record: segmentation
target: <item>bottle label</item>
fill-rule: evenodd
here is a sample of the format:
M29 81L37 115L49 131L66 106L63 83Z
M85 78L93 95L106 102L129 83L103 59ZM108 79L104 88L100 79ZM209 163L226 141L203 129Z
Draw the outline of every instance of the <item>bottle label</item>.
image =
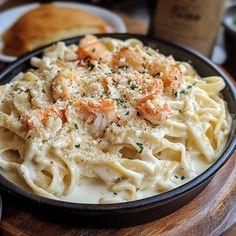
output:
M180 0L176 1L172 0L158 0L155 19L155 36L159 38L170 40L193 48L199 51L208 56L210 56L220 24L224 9L225 0L190 0Z

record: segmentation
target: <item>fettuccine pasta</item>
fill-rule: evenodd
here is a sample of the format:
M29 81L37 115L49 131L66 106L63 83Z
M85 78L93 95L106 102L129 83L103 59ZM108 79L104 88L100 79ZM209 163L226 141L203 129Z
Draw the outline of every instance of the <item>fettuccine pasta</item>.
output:
M25 73L21 73L10 82L0 87L0 172L10 180L27 190L44 197L82 203L115 203L136 200L162 193L173 189L191 180L207 169L218 159L226 144L231 125L231 118L220 92L225 86L223 79L217 76L201 78L189 63L175 61L172 56L165 56L134 39L123 41L111 38L98 39L94 36L88 35L80 41L79 45L66 45L60 42L45 49L42 58L31 58L32 68Z

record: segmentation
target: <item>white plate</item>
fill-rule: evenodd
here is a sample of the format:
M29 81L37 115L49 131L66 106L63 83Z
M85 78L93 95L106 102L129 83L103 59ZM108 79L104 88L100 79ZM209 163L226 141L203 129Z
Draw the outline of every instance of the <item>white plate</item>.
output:
M90 5L78 3L66 2L52 2L55 4L61 6L76 8L82 9L92 13L100 17L110 26L111 26L115 33L116 32L120 33L124 33L126 32L126 28L123 22L120 17L108 10ZM24 13L37 7L41 4L37 3L34 3L32 4L28 4L8 10L0 14L0 61L9 62L11 62L18 58L10 56L8 56L1 53L1 48L2 50L3 46L2 34L18 20Z

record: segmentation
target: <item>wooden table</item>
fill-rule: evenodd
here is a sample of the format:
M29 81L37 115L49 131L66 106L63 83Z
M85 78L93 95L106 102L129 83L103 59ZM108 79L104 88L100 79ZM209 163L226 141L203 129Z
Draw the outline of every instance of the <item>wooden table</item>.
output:
M225 231L236 222L236 152L235 152L226 164L216 175L204 191L191 202L179 210L168 216L150 223L134 227L118 229L87 229L76 226L72 227L46 220L33 213L26 207L17 202L8 195L3 194L3 217L0 223L0 234L5 235L18 235L18 236L33 235L84 235L153 235L218 235ZM147 30L147 25L138 19L126 15L119 12L120 15L125 22L129 32L136 33L145 33ZM12 0L3 6L0 10L6 9L14 5L19 5L19 1ZM226 236L231 236L236 235L236 225L223 234ZM30 2L26 0L22 2Z

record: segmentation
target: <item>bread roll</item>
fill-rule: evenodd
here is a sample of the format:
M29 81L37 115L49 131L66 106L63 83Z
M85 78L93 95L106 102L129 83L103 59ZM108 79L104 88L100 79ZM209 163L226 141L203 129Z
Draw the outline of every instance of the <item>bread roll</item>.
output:
M3 36L4 46L3 53L7 55L19 56L34 49L47 44L58 40L72 37L85 34L103 33L106 32L107 26L103 20L99 17L93 14L79 9L75 9L67 7L61 7L54 4L45 4L30 11L25 14L10 28L5 32Z

